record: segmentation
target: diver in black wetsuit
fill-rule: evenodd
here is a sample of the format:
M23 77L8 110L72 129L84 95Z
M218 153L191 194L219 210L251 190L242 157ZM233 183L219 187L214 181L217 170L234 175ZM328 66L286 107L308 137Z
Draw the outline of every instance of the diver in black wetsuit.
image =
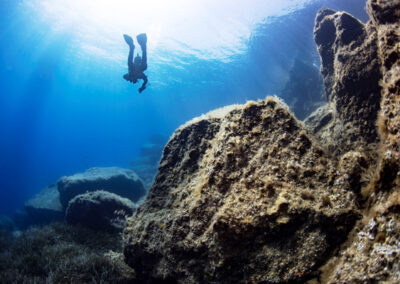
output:
M133 83L133 84L137 83L137 79L143 79L143 84L138 90L140 94L146 87L148 81L147 76L143 73L147 68L147 50L146 46L147 42L147 35L145 33L137 35L137 41L141 47L142 53L142 58L138 54L133 61L133 57L135 46L131 37L125 34L123 35L126 42L129 46L128 67L129 72L123 76L124 79Z

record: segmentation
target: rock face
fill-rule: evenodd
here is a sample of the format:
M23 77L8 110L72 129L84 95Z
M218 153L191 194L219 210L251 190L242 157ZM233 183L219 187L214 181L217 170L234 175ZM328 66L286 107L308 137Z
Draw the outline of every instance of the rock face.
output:
M320 125L311 124L315 133L324 146L328 148L330 152L337 156L350 150L363 149L378 141L378 137L376 129L376 121L380 105L381 91L379 84L381 77L378 53L376 29L372 24L365 25L352 16L344 12L338 12L328 9L322 9L317 14L315 23L314 36L322 62L321 71L324 78L325 89L329 105L323 109L328 113L332 113L331 120L323 127L315 128Z
M378 48L377 55L383 76L381 84L382 88L381 110L377 122L381 142L377 152L379 156L378 164L369 184L364 189L368 195L368 201L364 212L365 218L356 227L349 240L348 245L343 248L340 254L332 259L327 266L332 266L324 281L328 283L400 283L400 260L399 256L400 250L400 219L399 215L400 201L400 91L400 0L369 0L367 6L371 21L370 25L374 27L376 36L370 35L375 41Z
M125 217L133 214L134 208L134 203L127 199L106 191L95 191L75 196L72 200L70 200L67 208L65 218L68 224L76 225L77 224L87 227L99 230L110 230L108 231L122 230L125 224Z
M314 32L321 58L324 81L328 104L314 112L306 121L308 128L299 123L283 104L275 99L249 103L243 106L232 106L195 119L178 129L165 147L156 179L144 203L137 209L124 232L126 262L135 269L140 283L278 283L313 281L319 283L400 283L400 60L400 0L369 0L367 6L371 21L365 25L347 13L324 9L317 14Z
M130 170L113 167L107 168L91 168L84 172L70 176L64 177L58 181L57 185L60 195L60 201L64 208L67 208L69 201L77 195L98 190L105 190L127 198L135 202L145 195L146 191L141 180L136 174L136 173Z
M357 218L355 207L351 201L355 198L348 180L339 174L334 164L330 161L284 104L274 98L268 98L264 101L250 102L243 106L234 106L216 111L187 123L175 132L164 150L155 182L147 198L130 220L125 233L125 255L127 263L135 269L142 283L168 279L174 283L203 283L216 282L221 283L298 281L306 279L310 274L345 237Z
M33 224L47 224L56 221L62 221L64 218L64 214L62 206L60 202L60 196L57 188L55 185L51 185L43 190L38 194L30 200L25 203L25 209L29 216L30 222Z

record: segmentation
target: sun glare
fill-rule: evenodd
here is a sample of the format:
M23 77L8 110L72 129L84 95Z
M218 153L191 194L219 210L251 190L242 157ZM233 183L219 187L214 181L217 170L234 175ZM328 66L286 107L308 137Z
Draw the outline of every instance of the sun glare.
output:
M244 50L247 42L255 25L269 16L285 13L289 9L311 0L286 0L276 1L254 0L250 1L246 0L171 0L167 1L163 0L68 0L25 0L24 4L35 10L39 17L56 32L68 32L73 34L82 49L97 50L114 50L121 47L121 35L125 33L134 35L145 31L151 39L148 50L153 51L159 48L174 50L183 49L194 53L200 57L217 58L226 57ZM115 54L115 52L103 52L107 54Z

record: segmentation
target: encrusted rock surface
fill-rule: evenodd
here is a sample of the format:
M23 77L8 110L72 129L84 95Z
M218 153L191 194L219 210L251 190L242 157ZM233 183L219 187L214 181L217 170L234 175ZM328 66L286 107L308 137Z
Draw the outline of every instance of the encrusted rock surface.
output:
M68 224L76 225L77 224L94 229L111 230L122 230L125 224L125 217L132 215L135 207L133 202L126 198L123 198L115 194L105 191L96 191L78 195L76 196L70 201L66 211L65 218Z
M283 103L272 97L262 101L248 103L242 106L231 106L195 119L178 129L165 147L156 180L147 198L130 220L125 233L125 255L127 263L135 269L141 282L169 279L179 283L237 283L241 281L265 282L294 281L306 279L310 274L345 237L358 217L353 201L355 197L344 177L339 174L334 164L328 160L322 150L314 144L311 137Z
M378 57L383 77L381 82L382 92L381 109L377 123L381 142L377 152L379 154L378 165L370 178L370 183L362 189L369 196L364 211L364 219L357 225L343 249L326 266L326 277L322 280L327 283L400 283L400 188L400 60L400 0L369 0L367 6L371 21L370 25L376 29L376 35L375 40L378 47Z
M325 106L323 112L332 114L332 116L322 115L326 119L330 118L329 124L325 122L323 127L319 124L311 124L315 133L323 145L331 152L337 156L351 150L365 149L370 145L379 141L376 129L376 120L379 109L381 94L381 89L379 82L381 78L380 67L377 52L376 31L374 26L370 24L364 24L346 12L338 12L328 9L323 9L318 12L315 22L314 36L322 62L321 71L324 78L325 89L328 101L328 107Z
M279 283L312 281L312 283L400 283L400 5L400 0L369 0L367 5L371 20L365 25L347 13L324 9L316 16L315 37L322 62L322 69L328 104L314 112L306 121L308 128L299 123L282 103L272 98L257 102L250 102L243 106L231 106L192 120L175 132L164 150L158 174L146 200L133 215L124 233L126 263L135 269L140 283L163 281L167 283Z
M41 191L41 192L25 203L25 209L29 216L30 222L33 224L47 224L56 221L62 221L64 218L64 214L62 206L60 202L60 196L57 188L55 185L51 185Z
M134 171L115 167L110 167L106 168L91 168L84 172L69 176L63 177L56 183L60 194L60 201L64 208L66 208L69 201L77 195L98 190L106 190L131 200L135 202L145 195L146 191L141 180Z

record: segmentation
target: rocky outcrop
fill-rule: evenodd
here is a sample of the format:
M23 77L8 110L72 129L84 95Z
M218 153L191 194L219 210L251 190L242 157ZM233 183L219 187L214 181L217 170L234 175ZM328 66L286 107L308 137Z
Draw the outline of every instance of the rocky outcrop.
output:
M364 24L352 16L344 12L338 12L328 9L322 9L317 14L315 23L314 36L321 59L321 72L324 78L325 89L328 101L328 107L324 107L325 114L332 113L331 120L322 127L318 124L310 124L319 140L333 155L338 156L348 151L371 148L377 148L370 145L379 141L376 129L376 121L379 109L381 96L381 88L379 84L381 77L378 55L376 28L370 24ZM323 115L325 119L329 116Z
M369 184L362 189L369 198L364 210L364 219L356 226L346 246L343 247L341 252L326 265L328 269L324 281L328 283L400 283L400 260L399 256L400 250L400 220L399 216L400 200L400 87L400 0L369 0L367 6L371 21L370 25L376 30L376 34L373 38L377 47L377 56L383 76L381 83L382 91L381 109L377 123L381 142L377 152L379 156L376 170L370 173Z
M60 194L60 201L64 208L67 208L69 201L76 196L84 193L99 190L105 190L129 199L135 202L145 195L146 191L141 180L134 171L115 167L110 167L106 168L91 168L84 172L70 176L63 177L56 183Z
M250 102L242 106L234 106L218 110L190 122L178 129L165 147L155 182L147 198L130 220L125 233L125 255L127 263L136 270L141 283L168 279L175 283L203 283L216 282L221 283L299 281L308 278L312 272L346 236L358 216L353 201L355 196L346 177L338 172L336 167L313 141L311 136L289 111L285 105L276 99L268 98L264 101Z
M25 203L25 209L28 214L31 223L36 225L41 224L48 224L52 222L58 221L62 221L64 218L64 214L62 206L60 202L60 196L57 188L54 184L41 191L41 192Z
M132 215L135 207L133 202L126 198L123 198L115 194L105 191L96 191L78 195L71 200L69 202L66 212L65 218L68 224L74 225L78 224L90 228L98 230L110 230L108 231L122 230L125 225L126 217Z
M157 176L145 202L137 209L124 232L125 254L127 263L136 270L140 283L272 283L302 282L312 279L316 283L400 283L400 257L400 115L400 0L369 0L367 5L371 21L365 25L347 13L324 9L318 13L314 32L320 55L328 104L315 112L306 120L308 128L299 123L283 104L275 99L249 103L243 106L232 106L195 119L178 129L165 147Z

